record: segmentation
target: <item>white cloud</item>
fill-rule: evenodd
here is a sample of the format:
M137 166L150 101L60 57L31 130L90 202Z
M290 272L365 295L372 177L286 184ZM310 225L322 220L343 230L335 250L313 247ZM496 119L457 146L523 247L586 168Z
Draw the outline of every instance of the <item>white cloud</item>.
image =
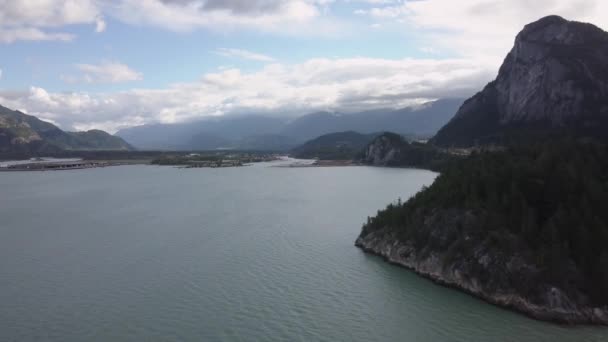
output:
M291 33L300 32L307 28L312 31L331 33L335 29L336 23L329 21L317 20L317 27L307 25L321 16L325 1L301 0L233 0L227 1L207 0L123 0L107 7L108 13L125 22L138 25L148 25L160 27L174 31L191 31L198 28L203 28L222 31L237 29L250 29L283 33Z
M106 23L102 17L100 16L99 15L96 19L96 26L95 31L98 33L104 32L106 28Z
M68 83L117 83L142 80L143 79L143 75L124 64L116 62L105 62L97 65L91 64L77 64L76 67L82 74L78 76L68 75L62 75L61 79Z
M0 43L11 43L20 40L50 40L67 41L73 39L73 35L65 32L48 31L49 28L58 28L66 25L83 24L95 24L100 12L96 0L0 0Z
M276 60L274 58L267 55L257 53L241 49L224 48L220 48L214 52L218 54L227 57L233 57L252 60L256 61L265 62L271 62Z
M364 2L371 4L392 4L397 3L400 1L398 0L361 0Z
M568 19L591 22L605 29L608 25L608 1L592 0L540 0L536 1L522 0L421 0L419 1L408 1L394 5L380 6L367 10L368 14L376 17L393 18L405 23L420 36L428 38L426 45L438 50L448 49L462 56L479 58L483 57L494 62L497 67L513 44L514 38L524 25L551 14L560 15Z
M31 114L51 119L67 129L99 128L114 131L122 127L155 122L182 122L206 116L248 112L293 114L325 109L348 111L385 107L405 106L422 100L443 97L468 96L477 90L495 74L495 70L479 61L464 59L439 60L425 59L403 59L397 60L362 58L340 59L318 58L294 65L268 64L258 71L247 73L235 68L222 70L204 75L196 82L176 84L164 89L136 89L123 92L103 94L71 93L52 93L37 87L21 92L0 92L0 102L11 108L23 108Z
M21 40L47 40L68 41L75 38L73 34L59 31L69 25L84 24L94 25L95 32L104 32L108 23L103 17L112 17L129 24L153 26L177 32L192 31L200 28L221 31L245 29L286 34L299 34L336 35L341 31L343 23L336 18L326 18L327 6L334 0L0 0L0 43L10 43Z
M427 54L435 55L439 53L439 52L436 48L427 46L423 46L419 48L419 52L420 51L424 53Z
M153 26L177 32L192 31L198 29L205 29L223 32L240 29L252 29L258 31L286 34L311 35L337 35L344 31L344 22L335 17L330 17L328 7L335 0L0 0L0 43L10 43L20 40L52 40L65 41L75 39L74 35L64 31L66 26L81 24L94 25L95 32L104 32L107 25L105 18L111 17L131 25Z
M12 43L16 41L70 41L75 37L71 34L65 33L58 33L46 32L41 30L37 28L28 27L22 28L4 28L0 25L0 43Z
M92 0L17 0L0 0L0 21L3 26L16 26L29 25L41 27L54 27L73 24L84 24L94 22L96 17L99 13L96 5L96 1Z
M405 7L403 6L386 6L388 7L373 8L367 12L372 16L378 18L396 18L405 14Z

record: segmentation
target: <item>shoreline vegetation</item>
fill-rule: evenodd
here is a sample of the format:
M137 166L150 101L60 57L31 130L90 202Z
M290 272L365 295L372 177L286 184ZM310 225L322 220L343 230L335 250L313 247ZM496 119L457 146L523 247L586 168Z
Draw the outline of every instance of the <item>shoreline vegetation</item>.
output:
M249 165L253 163L268 162L279 160L284 156L276 153L252 152L229 152L223 151L221 152L202 152L183 154L164 155L151 161L150 164L155 165L166 165L177 166L181 168L215 168L238 167Z
M158 165L173 166L181 168L215 168L238 167L250 165L254 163L287 160L289 154L276 152L252 151L200 151L196 152L182 151L64 151L46 156L32 156L28 154L20 154L0 155L0 171L35 171L68 170L127 165ZM324 167L361 166L366 165L355 159L338 159L334 160L314 159L302 159L294 158L290 164L276 165L274 167L291 167L295 168L310 167Z
M604 142L582 139L556 139L549 142L514 146L499 150L477 151L468 156L447 163L434 183L407 201L390 204L365 223L355 245L368 253L380 256L389 262L403 266L438 283L467 292L490 303L516 311L537 319L556 323L608 325L608 247L608 215L603 207L608 201L608 148Z
M437 146L435 153L420 149L415 150L399 136L388 133L378 137L366 148L362 159L367 165L401 167L419 167L429 169L429 165L441 166L432 169L441 172L435 182L405 202L391 203L364 224L355 245L364 251L406 268L441 285L461 290L487 302L540 320L564 324L589 324L608 325L608 217L604 207L608 200L608 148L606 141L569 134L539 135L539 141L499 146L482 146L454 152ZM436 159L442 163L428 163Z
M63 151L58 153L52 153L47 156L26 154L0 154L0 171L40 171L86 169L93 168L126 165L162 165L177 166L183 168L197 168L236 167L245 166L253 163L274 161L283 158L284 154L269 152L229 151L204 151L200 152L164 151Z

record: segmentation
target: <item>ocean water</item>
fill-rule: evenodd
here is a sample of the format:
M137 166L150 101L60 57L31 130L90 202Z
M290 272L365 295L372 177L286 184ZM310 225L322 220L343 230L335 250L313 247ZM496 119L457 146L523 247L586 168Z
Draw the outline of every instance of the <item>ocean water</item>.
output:
M608 327L564 327L536 321L486 303L455 290L441 287L404 269L386 263L355 248L353 244L366 217L398 198L406 199L425 185L430 185L437 174L423 170L359 167L279 168L268 163L239 168L213 169L183 169L155 166L126 166L72 171L0 173L0 341L468 341L608 341Z

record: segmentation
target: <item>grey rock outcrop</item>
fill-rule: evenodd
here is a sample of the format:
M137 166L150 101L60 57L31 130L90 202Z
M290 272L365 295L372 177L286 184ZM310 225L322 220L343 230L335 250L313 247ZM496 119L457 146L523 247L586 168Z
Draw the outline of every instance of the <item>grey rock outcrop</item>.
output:
M403 145L403 141L401 137L395 134L389 133L384 133L375 139L365 148L362 161L364 164L376 166L388 166L395 165L398 161L400 157Z

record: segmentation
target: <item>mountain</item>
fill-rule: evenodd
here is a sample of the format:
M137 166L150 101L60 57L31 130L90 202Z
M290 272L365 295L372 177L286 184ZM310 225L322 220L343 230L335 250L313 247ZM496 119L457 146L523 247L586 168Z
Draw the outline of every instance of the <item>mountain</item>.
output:
M258 144L260 137L274 137L273 150L285 150L325 134L337 132L353 131L365 134L390 130L402 134L414 136L431 136L452 117L462 103L463 99L442 99L423 104L415 108L391 109L382 109L348 114L324 112L308 114L289 121L285 119L255 115L230 116L209 118L194 122L179 124L156 124L139 126L121 130L116 134L139 149L183 150L204 149L213 149L226 147L242 149L258 149L265 146ZM282 136L285 144L277 144ZM249 142L256 144L245 145Z
M130 145L120 138L99 130L92 130L85 132L67 132L63 131L54 125L39 119L34 116L29 115L0 106L0 152L37 153L51 153L66 150L129 150L133 148Z
M93 130L77 132L65 132L72 137L71 138L64 147L64 149L89 150L132 150L133 148L121 138L110 134L101 130L93 129Z
M322 135L335 132L353 131L365 134L386 131L390 131L404 135L420 137L433 136L443 125L449 121L462 103L463 99L442 99L435 101L429 102L413 108L391 109L382 109L346 114L341 113L319 112L302 116L287 124L282 131L283 135L290 136L302 140L309 140Z
M444 153L443 146L502 145L477 147L470 155L457 157L443 165L435 182L404 203L392 203L367 220L355 244L366 251L408 268L439 283L462 290L492 303L519 311L537 319L567 323L608 325L608 213L605 209L608 198L608 145L605 139L607 76L606 33L591 25L567 21L551 15L527 26L517 37L515 46L506 59L497 79L464 104L453 119L434 137L429 147ZM369 162L382 165L409 158L412 152L403 153L403 143L395 136L381 136L369 145L364 155Z
M311 140L292 150L291 155L296 158L305 159L312 159L317 158L323 160L349 160L354 159L369 142L375 138L378 134L362 134L351 131L346 132L330 133Z
M466 147L475 145L500 144L515 140L536 140L546 134L566 134L578 136L602 136L608 127L608 33L591 24L569 21L557 16L549 16L528 25L517 35L514 46L505 59L496 79L490 83L479 93L464 103L455 116L432 140L434 144L447 147L452 146Z

